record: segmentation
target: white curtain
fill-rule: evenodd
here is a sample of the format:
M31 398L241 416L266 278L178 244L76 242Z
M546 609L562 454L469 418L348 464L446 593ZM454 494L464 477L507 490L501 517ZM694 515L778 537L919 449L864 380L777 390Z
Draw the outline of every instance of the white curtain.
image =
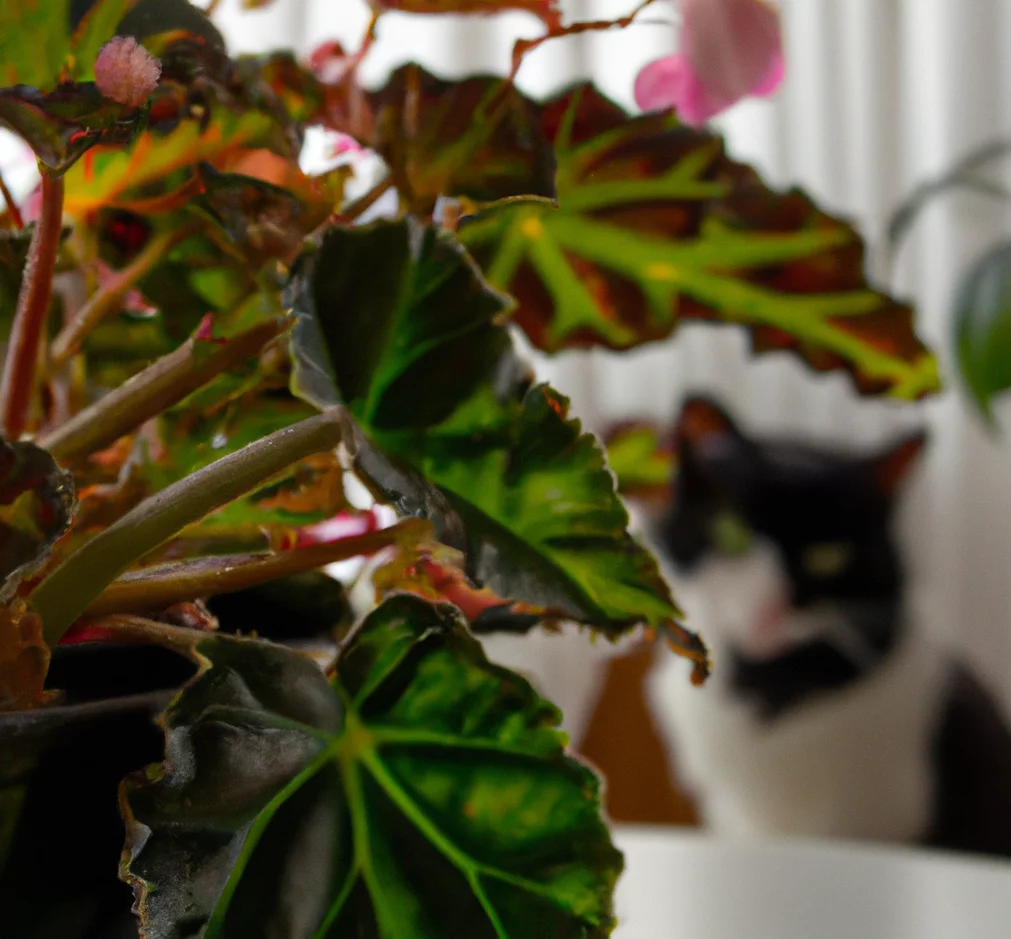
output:
M957 642L1011 709L1011 452L1003 438L987 434L959 387L951 367L949 328L952 289L960 272L987 246L1011 231L1007 210L973 195L952 195L930 207L889 273L881 262L884 224L908 190L988 139L1011 135L1011 0L782 0L788 43L788 82L773 102L744 102L721 121L734 156L755 162L775 185L802 185L829 209L853 218L868 238L875 273L899 293L917 301L922 335L940 351L947 389L938 399L914 407L857 399L843 376L816 376L782 355L753 360L739 331L696 325L684 327L674 339L619 357L604 353L570 354L542 364L544 373L573 398L578 413L595 429L618 417L668 418L684 390L710 390L720 394L748 427L845 443L868 444L882 441L899 428L924 423L931 431L931 449L904 506L902 525L911 568L913 609L929 627ZM365 79L377 83L391 66L412 59L444 73L506 72L513 38L536 33L537 23L522 13L475 21L390 15L381 22L378 46L366 63ZM670 6L657 2L644 17L651 22L621 33L599 33L542 47L524 66L519 83L540 94L589 75L610 95L630 107L632 79L641 64L672 49L676 38ZM229 0L218 14L235 47L256 51L285 44L304 50L335 36L353 46L368 17L357 0L281 0L263 12L240 13L237 0ZM554 683L585 690L587 665L543 641L518 656L539 654ZM632 4L605 0L574 0L564 5L570 19L620 15ZM1011 405L997 410L1011 429ZM584 715L585 700L570 705Z

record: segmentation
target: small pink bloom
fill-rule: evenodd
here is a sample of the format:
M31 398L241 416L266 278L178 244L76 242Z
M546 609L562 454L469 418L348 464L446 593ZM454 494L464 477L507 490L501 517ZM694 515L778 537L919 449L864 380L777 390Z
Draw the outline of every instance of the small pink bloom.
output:
M115 37L104 45L99 52L95 62L95 81L102 94L106 97L133 108L141 107L157 86L161 71L161 66L158 60L154 57L132 37Z
M348 154L363 154L366 150L355 138L347 134L335 131L330 142L331 148L330 156L334 158Z
M781 31L778 11L763 0L677 0L681 13L681 48L679 53L650 63L638 75L635 85L635 99L642 110L674 109L685 123L697 126L749 95L768 95L775 91L784 76Z

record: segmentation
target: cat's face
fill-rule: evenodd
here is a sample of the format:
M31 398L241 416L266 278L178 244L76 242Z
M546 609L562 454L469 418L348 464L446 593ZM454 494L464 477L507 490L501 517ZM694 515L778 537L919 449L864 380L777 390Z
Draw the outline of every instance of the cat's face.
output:
M660 535L678 572L679 597L691 619L712 643L716 668L726 668L730 689L754 702L762 714L772 717L819 692L840 687L871 671L895 644L900 622L902 569L891 526L896 491L925 443L922 434L907 439L884 452L867 456L843 455L797 444L753 440L741 433L721 410L704 399L693 399L684 406L678 425L678 463L672 507Z

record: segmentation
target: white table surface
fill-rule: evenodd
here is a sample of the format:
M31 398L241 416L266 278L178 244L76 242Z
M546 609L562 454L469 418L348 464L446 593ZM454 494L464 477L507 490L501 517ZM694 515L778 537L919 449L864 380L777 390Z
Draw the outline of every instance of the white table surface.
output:
M617 889L616 908L619 924L613 939L1011 939L1011 863L909 849L807 841L777 842L730 842L674 829L615 826L615 841L625 854L627 867Z

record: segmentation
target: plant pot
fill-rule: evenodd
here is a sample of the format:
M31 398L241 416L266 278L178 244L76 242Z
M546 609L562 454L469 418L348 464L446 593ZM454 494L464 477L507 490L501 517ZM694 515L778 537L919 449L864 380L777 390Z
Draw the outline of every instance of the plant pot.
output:
M0 922L4 939L117 939L138 935L130 912L131 892L116 875L125 832L118 811L118 782L128 773L162 758L163 736L153 721L195 667L176 653L155 646L87 643L56 648L47 684L65 692L60 704L31 711L0 713Z

